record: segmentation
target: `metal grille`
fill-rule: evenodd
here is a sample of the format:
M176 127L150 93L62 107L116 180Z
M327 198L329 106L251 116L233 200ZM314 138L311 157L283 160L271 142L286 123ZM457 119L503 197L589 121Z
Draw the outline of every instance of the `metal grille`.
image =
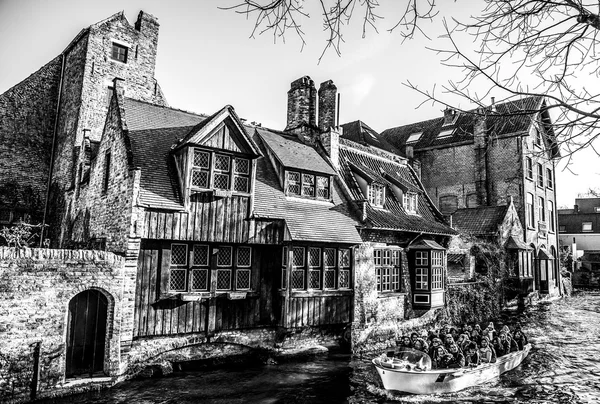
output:
M327 177L323 177L317 176L317 195L318 197L328 199L329 197L329 180Z
M232 247L220 247L218 248L217 259L217 266L225 267L226 266L231 266L232 264Z
M219 189L228 190L229 188L229 176L230 175L226 174L215 173L214 176L214 188Z
M181 291L186 289L186 274L188 270L184 269L170 268L169 285L169 289L175 291Z
M328 267L334 267L335 265L335 249L330 248L326 248L324 252L324 258L325 266Z
M298 267L304 267L304 258L305 260L304 254L305 250L304 247L293 247L293 266Z
M304 289L304 270L293 270L292 273L292 277L291 281L292 285L292 289Z
M208 188L208 179L209 175L208 172L204 171L197 170L193 170L192 173L192 186L203 188Z
M196 290L208 290L208 269L192 269L191 285L191 289Z
M237 266L242 267L249 267L251 264L251 248L249 247L239 247L237 251Z
M217 289L220 290L230 290L231 288L231 283L232 273L231 269L219 269L217 272Z
M209 167L209 163L210 157L209 153L200 151L198 149L194 149L194 158L193 165L197 167L208 169Z
M171 244L171 265L187 265L187 245L183 244Z
M208 248L210 247L203 245L194 245L193 248L193 265L196 266L208 266Z
M324 288L327 289L331 289L335 288L335 270L325 270L324 273Z
M350 250L348 249L341 249L340 252L340 266L343 267L350 267Z
M230 169L230 156L218 155L218 153L215 157L215 169L220 171L224 171L228 172Z
M319 248L315 248L311 247L310 249L309 247L309 266L314 267L320 267L321 261L321 249Z
M350 286L350 271L348 270L340 270L339 283L339 288L349 288Z
M302 179L303 183L302 190L302 194L308 196L314 196L315 194L315 180L313 175L306 174L302 174Z
M313 270L309 271L309 287L312 289L320 289L320 270Z
M238 269L236 273L236 290L246 290L250 289L250 285L251 271L248 269Z
M249 192L249 178L247 177L235 176L234 179L234 189L235 191L244 192Z
M234 161L235 161L235 171L236 173L245 174L249 174L249 169L250 165L249 164L249 160L236 158Z

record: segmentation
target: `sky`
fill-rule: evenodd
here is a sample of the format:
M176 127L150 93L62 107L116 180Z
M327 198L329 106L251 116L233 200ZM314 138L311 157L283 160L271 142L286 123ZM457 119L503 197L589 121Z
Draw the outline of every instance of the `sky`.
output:
M77 0L0 0L0 94L29 76L61 52L81 29L121 11L134 24L140 9L156 16L160 24L156 77L171 107L210 115L228 104L233 106L240 117L276 129L284 129L286 121L287 93L293 80L309 75L318 87L320 83L332 79L341 95L340 123L361 120L379 132L388 128L442 116L443 106L428 103L421 105L425 99L405 84L411 82L426 90L439 89L446 81L460 79L460 71L441 65L439 55L425 48L443 47L447 42L441 38L441 20L422 24L430 39L420 36L413 40L404 42L397 32L386 32L400 12L399 1L385 2L388 6L380 14L392 17L379 22L379 34L370 29L363 39L361 22L357 15L346 30L340 56L329 50L319 62L325 43L319 11L314 1L305 1L310 17L302 20L306 43L303 48L299 39L291 33L283 40L277 40L269 33L250 38L255 21L235 12L218 9L237 4L238 0L105 0L99 1ZM575 196L591 187L600 187L600 159L589 149L578 154L567 170L559 162L556 174L557 206L573 206ZM443 1L440 15L464 19L483 8L483 0L458 0L457 2ZM467 109L475 107L457 98L447 97L455 106Z

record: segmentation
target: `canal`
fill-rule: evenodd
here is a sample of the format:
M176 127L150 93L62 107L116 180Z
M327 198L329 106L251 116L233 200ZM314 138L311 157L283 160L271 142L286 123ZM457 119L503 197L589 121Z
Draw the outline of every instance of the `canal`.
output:
M368 360L351 360L348 355L334 353L307 362L237 368L233 367L191 372L179 372L165 378L137 380L124 383L110 390L85 394L42 402L59 404L66 403L90 404L111 403L143 404L158 403L164 404L201 403L221 404L252 403L276 404L280 403L431 403L600 403L600 292L586 292L562 300L538 304L521 313L507 313L495 323L512 325L519 323L535 347L520 367L502 376L501 380L457 393L437 396L414 396L389 393L382 389L377 374Z

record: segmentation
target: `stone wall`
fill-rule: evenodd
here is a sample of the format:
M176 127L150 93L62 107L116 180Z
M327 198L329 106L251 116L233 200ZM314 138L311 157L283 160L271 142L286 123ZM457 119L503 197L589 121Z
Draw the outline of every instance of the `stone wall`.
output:
M56 395L57 391L68 386L65 382L67 324L69 303L74 296L83 291L93 289L100 291L108 300L108 320L104 367L105 373L110 376L116 376L120 373L121 351L121 340L124 332L133 327L124 320L133 318L133 305L123 305L132 296L123 289L131 288L131 283L124 287L125 259L108 252L76 250L29 249L0 248L0 339L2 343L0 350L0 401L30 397L32 370L32 344L41 343L39 379L37 390L38 397Z
M18 84L0 95L0 210L17 211L31 215L31 222L41 223L50 166L50 158L56 111L57 98L62 64L60 55Z

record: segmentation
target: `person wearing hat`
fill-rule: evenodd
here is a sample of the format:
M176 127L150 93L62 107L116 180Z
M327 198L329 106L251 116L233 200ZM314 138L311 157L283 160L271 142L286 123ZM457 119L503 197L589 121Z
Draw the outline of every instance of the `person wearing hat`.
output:
M493 341L493 340L496 335L496 331L493 322L490 322L487 327L483 332L483 335L488 336L486 337L490 340L488 341Z

